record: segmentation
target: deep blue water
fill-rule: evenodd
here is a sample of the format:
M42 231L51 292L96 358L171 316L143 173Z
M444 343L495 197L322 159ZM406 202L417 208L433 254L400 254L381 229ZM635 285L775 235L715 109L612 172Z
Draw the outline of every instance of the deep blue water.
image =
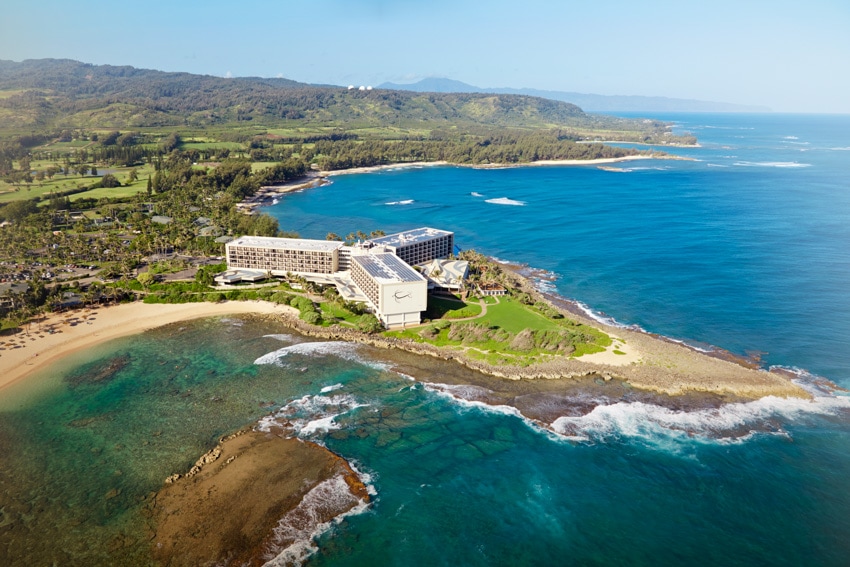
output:
M309 565L848 565L850 543L850 397L819 392L813 401L767 399L715 408L674 411L650 404L599 399L591 413L552 422L566 437L541 428L511 410L464 401L475 396L475 388L439 386L455 366L419 362L418 383L392 369L384 353L349 344L315 342L276 329L274 324L235 317L180 324L111 343L44 373L42 390L0 401L0 564L142 565L148 543L139 509L165 476L188 468L222 433L263 419L291 422L301 438L320 442L356 465L376 493L370 507L320 535ZM331 186L289 195L272 210L283 227L309 237L380 228L388 232L423 225L455 230L458 245L552 272L557 291L625 324L737 352L766 351L765 363L802 368L850 387L849 242L850 198L850 117L681 115L672 118L701 138L702 148L670 150L701 161L645 161L620 164L622 172L576 167L481 170L445 167L335 177ZM89 378L116 359L124 363L108 380Z

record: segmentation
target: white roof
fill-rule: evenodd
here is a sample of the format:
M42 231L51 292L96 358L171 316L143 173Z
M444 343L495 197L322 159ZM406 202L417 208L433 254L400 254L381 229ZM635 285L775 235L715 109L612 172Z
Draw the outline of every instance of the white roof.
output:
M390 253L381 253L356 256L352 256L352 261L357 263L376 281L381 283L414 282L425 281L424 277L416 271L394 254Z
M426 227L419 228L390 235L370 239L369 241L377 245L392 246L396 247L409 244L431 240L436 238L454 234L448 231Z
M228 247L239 246L272 249L302 250L309 251L320 251L331 252L343 246L342 242L336 241L301 239L248 236L242 236L226 244Z

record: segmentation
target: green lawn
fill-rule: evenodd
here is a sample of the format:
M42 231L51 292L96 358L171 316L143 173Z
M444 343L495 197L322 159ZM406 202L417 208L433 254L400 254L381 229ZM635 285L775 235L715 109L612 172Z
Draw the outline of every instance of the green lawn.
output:
M430 319L457 319L475 316L481 314L481 306L477 303L467 303L457 299L429 296L428 299L428 308L425 316Z
M487 314L477 319L452 323L450 319L445 317L426 326L407 330L386 332L386 335L421 342L425 342L446 348L464 349L467 356L484 360L493 365L502 365L506 364L524 366L545 360L555 355L564 355L566 351L544 346L553 339L555 345L566 341L576 349L569 355L574 357L601 351L611 343L611 338L606 334L594 328L578 324L568 319L551 319L537 312L533 307L527 306L507 297L502 297L499 304L489 305ZM513 342L517 335L528 328L541 336L550 336L544 342L517 346ZM452 313L451 307L462 304L458 301L438 299L435 306L443 306L445 314ZM451 329L468 329L474 334L461 341L457 336L450 338ZM429 306L434 299L429 297Z
M356 325L357 320L360 316L352 313L346 309L342 308L339 304L328 301L326 301L319 304L324 319L339 319Z
M110 188L99 188L68 196L71 202L86 198L93 198L98 199L106 197L111 198L120 198L129 197L141 192L146 191L146 185L147 180L137 182L130 186L125 186Z
M537 313L530 308L508 297L501 297L498 305L488 305L486 316L475 321L493 327L498 327L512 333L517 333L527 328L540 330L557 329L560 325L555 321Z
M12 185L0 180L0 203L4 203L19 200L49 197L51 193L60 193L65 191L77 189L81 186L91 186L101 179L103 175L93 176L87 176L57 174L52 180L46 180L41 183L34 181L28 188L22 185L19 191ZM101 188L74 194L69 197L72 202L82 198L121 197L127 197L145 191L147 187L147 178L155 172L153 166L146 165L136 167L138 178L132 185L113 188ZM98 166L99 173L106 170L112 171L122 184L126 183L131 167L118 167ZM42 170L55 162L47 160L32 161L33 170Z

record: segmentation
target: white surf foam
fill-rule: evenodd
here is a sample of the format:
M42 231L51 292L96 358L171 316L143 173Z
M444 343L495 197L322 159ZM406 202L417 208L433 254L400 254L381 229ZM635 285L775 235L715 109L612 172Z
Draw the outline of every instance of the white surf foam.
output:
M269 334L262 337L265 338L272 338L278 340L282 342L290 342L295 338L291 335L287 334Z
M502 205L515 206L525 206L527 202L515 200L505 197L500 198L486 199L485 201L486 203Z
M343 384L340 383L329 386L323 387L320 391L320 393L327 393L340 389L344 387Z
M783 137L783 139L788 140L796 140L800 139L796 136L790 135L792 136L787 136Z
M810 167L812 164L796 162L758 162L740 161L734 163L735 166L746 167L764 167L787 168L801 168Z
M411 204L415 202L413 199L407 199L409 200L405 200L390 202L385 203L385 205L391 205L389 206L400 205L406 205Z
M448 399L458 406L464 409L471 409L487 413L504 415L518 418L527 426L534 431L555 438L551 431L525 416L514 406L491 404L477 400L493 393L485 388L472 385L454 385L422 382L425 390Z
M319 484L306 494L297 507L286 514L278 523L274 530L270 553L265 557L266 561L263 567L280 567L294 565L301 565L319 549L314 541L347 517L364 513L368 508L368 503L355 497L351 492L343 476L339 475ZM328 514L348 506L353 506L349 511L335 517L329 521L322 521Z
M292 401L282 407L278 411L259 420L255 429L266 432L278 427L290 428L299 437L303 438L337 429L341 427L335 420L355 409L369 406L360 402L351 394L339 394L334 396L316 395L307 395Z
M624 439L637 440L656 448L671 449L696 441L707 443L739 443L760 434L775 435L789 435L782 427L784 423L803 420L814 415L834 415L850 411L850 398L841 396L815 396L812 400L778 398L770 396L752 402L732 403L716 408L681 411L641 402L620 402L608 405L599 405L586 415L575 417L567 416L556 419L551 425L553 430L574 441L591 442L606 442Z
M478 197L482 197L485 196L477 192L471 192L471 196Z
M274 351L255 359L254 364L259 365L275 365L282 366L286 365L283 359L293 354L305 356L326 356L330 355L357 362L364 365L381 370L386 370L389 365L369 360L358 355L358 344L339 341L325 341L323 342L306 342L293 344Z
M585 304L579 301L574 301L575 305L588 317L602 324L618 328L630 329L634 330L645 331L637 325L628 325L621 323L612 317L596 312Z

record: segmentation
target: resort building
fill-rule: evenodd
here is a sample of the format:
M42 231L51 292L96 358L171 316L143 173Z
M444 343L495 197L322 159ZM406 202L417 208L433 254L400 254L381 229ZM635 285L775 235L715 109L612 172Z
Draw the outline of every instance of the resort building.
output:
M370 239L367 243L393 253L410 265L416 265L423 264L437 258L447 258L452 254L454 247L454 233L447 231L424 227L386 236Z
M238 268L267 271L273 275L299 274L330 274L339 271L339 256L343 243L334 241L243 236L226 244L226 254L228 269Z
M421 312L427 310L427 280L393 253L378 253L351 256L351 279L367 298L376 315L388 329L420 324L421 320Z
M404 327L421 323L421 312L426 310L428 290L451 292L462 290L468 269L467 262L443 260L451 255L454 245L454 233L431 228L420 228L374 239L349 247L337 241L242 236L225 244L228 270L215 278L218 283L227 285L242 282L257 282L268 276L298 275L320 285L334 285L345 300L366 302L387 328ZM412 269L417 264L427 277Z

